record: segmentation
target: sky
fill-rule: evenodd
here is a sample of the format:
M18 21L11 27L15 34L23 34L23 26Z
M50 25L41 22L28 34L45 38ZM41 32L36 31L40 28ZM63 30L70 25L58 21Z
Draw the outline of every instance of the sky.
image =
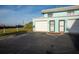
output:
M68 5L0 5L0 24L11 25L24 24L28 23L28 22L32 21L33 18L42 17L44 16L41 14L41 10L53 8L61 7L70 6Z

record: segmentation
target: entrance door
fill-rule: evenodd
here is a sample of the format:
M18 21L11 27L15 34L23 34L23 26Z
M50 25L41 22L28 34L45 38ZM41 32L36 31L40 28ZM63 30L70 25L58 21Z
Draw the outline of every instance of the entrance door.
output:
M60 20L59 23L59 32L64 32L65 28L65 21L64 20Z
M51 20L50 23L50 31L53 32L54 32L54 27L55 25L54 20Z

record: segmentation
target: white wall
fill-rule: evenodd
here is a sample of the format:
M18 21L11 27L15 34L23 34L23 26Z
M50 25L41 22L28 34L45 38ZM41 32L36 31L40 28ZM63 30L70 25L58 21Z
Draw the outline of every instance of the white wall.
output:
M67 29L68 27L69 32L74 33L79 33L79 20L75 19L71 20L68 20L67 25Z
M71 19L69 20L68 20L67 24L67 28L70 29L71 29L74 24L76 20L72 19L74 20Z

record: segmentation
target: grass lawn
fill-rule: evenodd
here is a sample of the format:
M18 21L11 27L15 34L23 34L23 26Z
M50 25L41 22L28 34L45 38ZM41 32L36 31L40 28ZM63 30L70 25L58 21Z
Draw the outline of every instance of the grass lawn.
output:
M4 33L4 29L0 29L0 36L9 35L19 33L23 33L27 32L27 30L22 28L18 28L18 32L16 28L6 28Z
M24 25L24 27L18 28L18 31L17 28L10 28L0 29L0 36L12 34L23 33L28 32L32 32L32 22L28 22L30 23Z

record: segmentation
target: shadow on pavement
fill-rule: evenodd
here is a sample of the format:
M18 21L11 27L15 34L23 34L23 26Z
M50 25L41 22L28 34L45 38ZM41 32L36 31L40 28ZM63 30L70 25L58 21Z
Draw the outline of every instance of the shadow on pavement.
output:
M70 36L75 48L77 48L75 49L79 51L79 34L69 34L69 36Z

